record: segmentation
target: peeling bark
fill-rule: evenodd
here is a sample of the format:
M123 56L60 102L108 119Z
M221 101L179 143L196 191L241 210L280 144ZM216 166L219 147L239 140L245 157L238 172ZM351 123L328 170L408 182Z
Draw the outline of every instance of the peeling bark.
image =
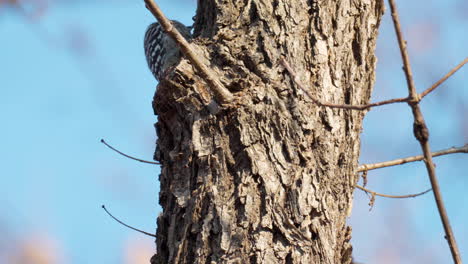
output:
M212 98L209 88L196 74L188 62L184 59L165 80L159 84L153 103L158 119L156 126L158 137L155 159L162 162L160 202L164 211L158 218L157 251L150 263L351 263L351 229L345 223L351 209L359 154L363 112L315 106L294 83L279 63L281 56L285 56L314 96L324 101L345 104L367 104L372 90L376 60L374 53L378 27L383 11L383 4L379 1L364 1L248 0L242 1L200 0L195 23L195 38L192 44L216 73L222 82L238 98L232 105L222 107L218 113L212 115L207 107Z

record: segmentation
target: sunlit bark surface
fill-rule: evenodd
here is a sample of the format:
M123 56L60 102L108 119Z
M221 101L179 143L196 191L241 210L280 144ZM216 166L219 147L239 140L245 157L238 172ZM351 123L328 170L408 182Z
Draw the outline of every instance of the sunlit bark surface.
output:
M293 66L301 82L320 100L341 104L368 104L374 80L375 58L374 51L382 10L381 1L358 1L252 0L240 1L200 0L195 23L195 38L192 44L228 89L236 95L236 101L213 114L207 106L212 99L209 88L198 76L187 61L183 60L158 87L153 104L158 120L156 127L158 138L155 159L162 162L160 201L164 211L158 218L157 252L152 259L153 263L350 263L352 247L350 243L351 231L345 222L351 210L359 150L363 112L318 107L299 89L279 62L282 56Z

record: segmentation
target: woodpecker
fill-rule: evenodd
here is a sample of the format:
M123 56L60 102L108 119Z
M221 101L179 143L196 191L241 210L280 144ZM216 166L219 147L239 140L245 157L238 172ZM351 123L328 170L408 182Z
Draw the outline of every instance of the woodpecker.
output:
M145 54L149 69L157 80L160 81L166 73L168 69L178 64L182 56L182 54L179 48L173 39L165 33L161 25L157 21L147 28L144 39L144 46ZM175 20L171 20L172 24L188 41L191 37L190 28Z

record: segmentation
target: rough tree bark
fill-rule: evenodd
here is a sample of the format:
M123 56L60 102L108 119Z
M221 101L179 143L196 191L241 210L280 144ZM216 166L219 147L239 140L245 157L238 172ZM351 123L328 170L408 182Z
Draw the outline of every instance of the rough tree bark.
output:
M158 87L153 103L158 119L156 126L158 138L155 159L162 163L160 179L161 186L160 197L163 213L158 217L157 252L150 262L155 263L351 263L351 228L345 224L351 210L359 154L363 112L319 107L306 97L279 63L282 55L294 67L302 83L309 87L311 94L324 101L345 104L368 104L373 84L376 60L374 53L379 23L383 12L383 3L379 0L322 1L304 0L248 0L244 1L200 0L195 21L195 38L192 44L225 85L238 98L231 105L223 107L214 115L206 108L212 97L206 84L198 77L188 62L184 59Z

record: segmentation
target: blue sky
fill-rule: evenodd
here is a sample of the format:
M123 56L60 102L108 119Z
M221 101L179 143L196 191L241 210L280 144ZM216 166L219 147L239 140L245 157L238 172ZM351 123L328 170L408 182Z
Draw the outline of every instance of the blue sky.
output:
M0 229L5 235L0 241L0 262L8 258L14 248L9 241L14 241L21 249L33 237L52 247L51 253L58 255L56 263L136 263L132 254L142 248L140 255L149 256L154 249L154 239L121 227L107 216L100 207L103 203L124 222L154 233L156 216L160 210L157 199L159 188L157 166L138 163L119 156L98 142L102 138L122 151L151 160L156 139L153 125L156 119L150 106L156 83L146 65L143 52L143 37L145 29L154 19L144 7L143 1L50 1L43 13L32 19L12 8L0 8L1 47L0 52L0 117L2 121L0 132L0 163L2 168L0 200ZM429 255L426 263L448 263L450 259L432 194L415 199L393 200L378 198L374 207L369 213L367 196L357 189L353 214L350 220L353 230L354 255L357 261L365 263L417 263ZM399 6L419 92L429 86L466 56L468 17L468 5L462 1L404 1ZM462 69L421 105L431 132L431 143L434 150L461 145L468 141L468 124L466 116L468 108L468 69ZM366 117L362 141L362 163L377 162L420 153L419 147L412 135L412 119L410 109L404 104L373 109ZM463 256L468 254L467 202L467 157L459 154L436 159L438 173L448 212ZM394 34L387 11L382 27L377 49L378 69L373 101L406 96L405 82ZM418 163L369 173L369 187L383 193L404 194L422 191L430 186L423 164ZM190 24L196 8L196 1L157 1L168 17Z

